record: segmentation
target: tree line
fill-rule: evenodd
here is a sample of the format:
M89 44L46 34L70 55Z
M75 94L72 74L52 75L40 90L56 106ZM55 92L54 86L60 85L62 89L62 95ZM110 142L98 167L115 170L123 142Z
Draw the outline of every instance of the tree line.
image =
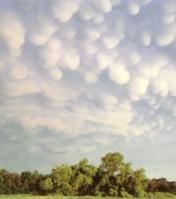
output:
M58 193L57 194L66 196L70 195L77 196L91 195L100 196L111 196L128 197L132 196L137 197L144 197L156 192L176 193L176 182L168 182L166 178L156 179L148 179L145 174L145 169L133 169L131 163L125 163L124 158L120 153L116 152L117 153L109 153L102 157L100 165L98 167L91 165L87 159L83 159L78 163L74 165L66 165L66 164L57 166L53 169L50 174L42 174L37 171L32 172L28 171L24 171L20 173L15 173L9 172L3 169L0 169L0 194L41 194L45 195Z

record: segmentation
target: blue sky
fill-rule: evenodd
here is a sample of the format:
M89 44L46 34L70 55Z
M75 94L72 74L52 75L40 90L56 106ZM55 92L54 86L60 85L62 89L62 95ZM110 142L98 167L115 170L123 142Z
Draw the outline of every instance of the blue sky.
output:
M15 171L38 169L43 172L47 172L58 163L74 163L85 157L93 163L98 164L101 156L108 152L119 151L125 156L125 160L132 162L135 168L141 167L145 168L148 176L153 177L166 177L171 180L176 180L176 155L175 135L176 119L176 60L175 56L176 50L176 0L63 0L0 0L0 167Z

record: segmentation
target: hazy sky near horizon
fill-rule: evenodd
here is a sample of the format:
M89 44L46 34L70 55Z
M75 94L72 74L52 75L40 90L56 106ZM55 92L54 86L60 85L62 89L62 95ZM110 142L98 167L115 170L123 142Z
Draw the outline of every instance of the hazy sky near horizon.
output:
M176 75L176 0L59 0L0 0L0 167L15 171L38 169L44 172L48 171L55 165L59 163L74 163L85 157L93 163L97 164L101 156L108 152L119 151L125 156L125 160L132 162L135 168L142 167L146 169L148 177L166 177L171 180L176 180Z

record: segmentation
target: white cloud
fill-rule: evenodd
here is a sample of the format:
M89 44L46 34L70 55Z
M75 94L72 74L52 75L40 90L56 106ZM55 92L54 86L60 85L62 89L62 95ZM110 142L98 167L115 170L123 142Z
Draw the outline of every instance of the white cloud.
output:
M139 4L138 6L135 2L129 1L127 6L128 8L129 13L132 15L137 15L139 13L140 9Z
M93 84L97 82L98 78L98 74L97 73L87 72L84 74L85 81L90 84Z
M139 100L140 98L141 97L145 95L147 91L149 83L148 79L145 78L140 76L141 77L137 77L133 79L132 80L130 84L130 94L133 100Z
M175 20L175 15L173 14L169 15L164 15L162 18L162 22L165 24L169 24L174 22Z
M176 81L175 77L176 73L176 69L174 67L170 67L170 69L168 66L168 70L164 69L163 69L158 77L156 77L152 83L153 87L153 92L156 94L158 94L162 96L167 96L170 92L170 95L175 95L176 87Z
M65 0L64 2L60 0L56 0L52 6L52 10L53 10L54 17L56 17L60 22L65 23L71 19L74 14L78 9L79 7L78 3L74 0Z
M89 29L85 30L85 33L90 41L94 41L100 38L101 35L100 34L97 30L93 29Z
M60 40L53 38L51 38L47 43L45 47L41 50L41 59L47 64L45 65L52 66L56 66L61 57L62 53L61 55L61 44Z
M95 5L103 12L107 13L111 11L112 8L110 0L102 0L101 2L99 1L94 0Z
M158 150L157 159L153 164L158 165L160 150L157 149L163 148L162 158L167 157L162 164L168 161L168 154L175 154L174 135L176 111L175 105L176 89L176 61L175 57L176 45L175 17L176 7L175 0L73 0L2 0L0 4L0 130L0 144L2 149L0 155L0 165L5 168L21 170L39 169L45 172L49 170L49 166L58 163L58 157L63 162L72 163L85 156L95 161L106 152L119 150L130 158L136 158L138 163L144 163L143 157L144 151L148 150L147 156ZM148 165L152 165L151 159L145 159ZM168 174L164 165L162 173ZM174 166L175 163L172 156L169 157ZM156 173L155 167L152 173Z
M169 0L169 4L164 1L144 0L139 1L105 0L94 0L90 1L74 0L28 1L10 0L8 4L3 7L0 19L0 69L2 102L1 111L3 117L17 122L28 129L36 129L41 126L69 136L101 132L117 135L142 135L152 131L156 132L159 129L169 129L168 125L174 123L173 114L169 107L173 106L172 98L176 95L175 68L175 41L176 37L175 24L175 0ZM170 119L167 126L165 121L164 112L158 117L158 110L162 111L166 109ZM162 119L164 124L159 123ZM166 103L169 99L170 104Z
M107 53L99 52L96 56L96 61L98 66L102 69L104 69L113 63L113 59L112 56Z
M109 69L109 76L111 80L120 85L123 85L128 83L130 79L130 74L123 63L122 64L117 62L115 63L113 63Z
M55 69L51 69L49 72L50 76L54 79L56 80L60 80L61 79L63 74L62 75L62 71L56 68Z
M16 63L15 65L15 62L9 73L10 76L15 79L24 79L28 76L29 72L27 67L22 63Z
M36 79L29 79L25 80L11 81L6 83L5 87L7 91L6 91L8 95L15 96L22 96L34 94L38 93L40 90L40 89L35 80Z
M166 3L164 0L162 6L164 11L168 14L171 14L175 12L176 10L176 5L174 0L168 0Z
M55 32L58 28L54 22L54 20L53 19L46 16L42 16L45 14L35 13L36 15L31 23L29 23L29 30L28 32L30 41L35 45L44 45Z
M4 42L6 46L13 50L17 50L20 48L21 48L25 41L25 29L23 25L18 19L15 15L15 13L8 13L8 10L7 13L3 13L2 11L0 18L1 18L0 23L0 34L1 42Z
M116 47L119 43L120 42L119 38L118 38L115 36L104 36L102 39L104 44L107 49L112 49Z
M148 46L151 44L151 39L152 41L151 34L148 32L142 32L140 36L140 40L142 44L143 45L147 47Z
M70 50L66 50L62 58L62 60L63 66L67 67L71 70L76 70L80 65L80 57L78 53L73 49L68 49Z
M176 23L174 22L168 25L163 26L162 28L157 36L156 40L158 45L161 46L166 46L171 44L175 41L176 37L176 31L174 27L175 27Z
M91 2L88 1L88 2L83 1L80 6L79 13L80 18L83 20L87 21L91 19L95 16L96 12L96 11L91 3Z
M137 64L141 61L141 57L140 57L139 53L133 52L130 54L129 52L129 57L132 64Z

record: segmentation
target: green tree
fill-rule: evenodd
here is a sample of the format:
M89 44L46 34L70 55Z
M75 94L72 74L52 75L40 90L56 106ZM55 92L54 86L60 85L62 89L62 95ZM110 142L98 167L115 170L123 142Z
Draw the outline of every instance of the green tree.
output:
M119 184L117 178L119 175L120 174L122 165L124 165L123 158L123 156L119 153L107 153L102 159L102 161L99 168L98 169L97 174L95 178L95 182L94 193L97 195L107 196L105 195L113 196L118 196L119 194Z
M7 193L7 186L5 176L7 176L8 172L5 170L4 169L0 169L0 194L4 194Z
M53 189L53 183L51 177L46 177L45 179L41 180L41 182L39 184L41 192L44 194L50 193Z
M146 193L146 190L148 185L148 181L145 174L145 170L143 169L137 169L139 170L135 170L132 175L128 183L130 184L131 190L130 188L129 192L136 197L144 197Z
M71 179L73 175L73 173L71 167L67 165L62 165L60 166L59 166L52 170L52 174L51 174L54 184L54 188L56 192L62 195L70 195L71 193L71 189L72 191L70 184Z
M76 195L87 195L91 194L91 190L93 183L94 177L96 173L97 168L91 165L90 165L87 159L84 159L81 161L76 165L72 166L73 174L74 174L72 180L72 186L73 194Z
M117 176L116 177L116 183L118 187L118 194L119 196L128 195L128 181L131 176L133 172L133 170L131 166L131 163L126 163L122 162L119 168L119 172Z

